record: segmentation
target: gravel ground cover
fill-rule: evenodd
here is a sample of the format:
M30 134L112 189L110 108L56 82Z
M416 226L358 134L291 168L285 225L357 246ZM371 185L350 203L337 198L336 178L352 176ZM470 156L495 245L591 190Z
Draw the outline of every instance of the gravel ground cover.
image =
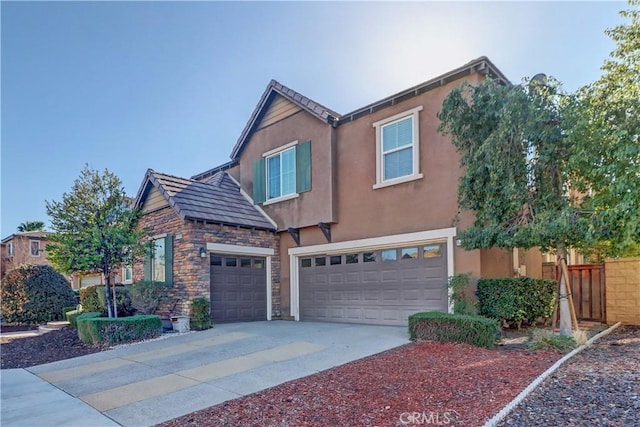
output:
M550 376L532 393L526 398L498 425L503 426L630 426L640 426L640 327L621 327L572 358Z
M395 349L237 399L163 423L162 427L205 426L379 426L428 425L480 426L509 402L534 379L561 357L560 353L545 351L530 352L522 349L502 350L486 350L463 344L427 342L414 342Z

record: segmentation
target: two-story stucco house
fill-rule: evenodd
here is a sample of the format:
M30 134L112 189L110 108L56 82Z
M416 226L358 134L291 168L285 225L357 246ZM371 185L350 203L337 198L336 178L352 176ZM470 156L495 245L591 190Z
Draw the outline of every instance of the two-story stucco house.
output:
M187 314L191 299L203 296L211 300L214 321L262 320L275 318L399 325L406 324L407 316L418 311L447 311L450 307L446 279L457 273L472 273L473 277L508 276L513 274L512 255L500 250L463 250L456 241L458 227L465 227L473 218L463 215L459 224L453 225L457 211L457 185L461 172L458 155L448 138L438 133L437 115L448 92L464 81L478 83L487 77L507 81L503 74L484 56L450 72L346 114L340 114L275 81L270 82L232 150L230 162L186 179L147 170L135 203L144 211L142 224L155 230L156 256L134 267L134 276L173 283L173 302L166 315Z

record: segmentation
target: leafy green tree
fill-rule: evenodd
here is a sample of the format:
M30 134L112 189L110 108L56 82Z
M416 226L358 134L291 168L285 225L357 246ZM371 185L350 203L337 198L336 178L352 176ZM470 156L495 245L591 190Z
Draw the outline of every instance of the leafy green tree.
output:
M556 251L560 260L566 260L567 247L581 245L587 233L589 220L581 213L580 199L570 191L568 184L575 171L567 160L575 149L566 135L566 122L562 114L563 97L558 82L545 78L524 82L520 85L503 85L489 79L476 87L465 82L448 95L439 114L441 132L451 135L453 144L461 155L461 163L464 173L459 182L458 199L460 209L472 211L475 215L474 223L460 233L463 246L468 249L500 247L509 249L539 247L547 251ZM565 297L561 301L561 332L568 335L571 331L571 321L568 301ZM562 276L560 293L566 296L566 283Z
M146 230L138 228L140 212L132 208L119 178L107 170L102 173L92 170L85 166L69 193L64 193L61 201L46 202L47 212L51 219L51 225L54 232L50 237L51 244L47 245L49 258L57 268L66 273L102 272L105 278L105 291L109 317L113 317L115 313L111 292L111 273L113 269L132 262L146 254L149 245L144 243L149 234Z
M42 221L26 221L22 223L17 227L17 231L20 232L37 231L44 230L46 224Z
M585 195L584 206L594 213L588 237L598 256L636 256L640 254L640 0L630 0L632 9L620 11L621 16L631 21L606 31L607 35L617 44L602 68L603 74L599 79L579 90L573 98L571 108L567 109L567 114L575 124L568 136L578 149L571 160L581 173L574 177L573 184Z

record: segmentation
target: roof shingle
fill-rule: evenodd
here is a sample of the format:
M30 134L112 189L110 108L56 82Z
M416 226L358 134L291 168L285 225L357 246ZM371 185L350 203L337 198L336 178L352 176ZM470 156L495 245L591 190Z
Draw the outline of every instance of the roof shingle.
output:
M150 169L148 170L136 201L136 206L141 206L148 182L156 187L181 218L268 230L276 230L274 224L243 196L237 183L224 171L219 172L203 181L198 181L157 172Z

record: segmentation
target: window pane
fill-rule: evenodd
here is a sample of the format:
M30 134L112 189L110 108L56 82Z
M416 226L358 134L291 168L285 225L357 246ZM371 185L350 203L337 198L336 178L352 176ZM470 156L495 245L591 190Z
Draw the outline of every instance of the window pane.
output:
M347 254L346 257L346 264L355 264L359 262L358 254Z
M212 255L210 259L210 265L217 266L222 266L222 257L218 256Z
M331 256L330 259L330 263L331 265L335 265L342 264L342 258L339 254L338 256Z
M32 241L30 246L31 248L30 253L31 251L31 256L39 256L40 242L38 241Z
M280 156L276 155L267 159L267 175L268 179L267 186L267 198L275 198L280 196L280 188L281 184L280 179Z
M363 253L363 261L364 263L371 262L376 262L376 253L374 252L367 252Z
M301 267L305 268L310 267L311 267L312 263L311 260L312 262L311 258L305 258L301 260Z
M436 257L440 257L442 255L441 246L442 245L430 245L424 247L423 257L426 258Z
M413 141L413 117L408 117L402 120L382 127L382 148L384 152L400 147L411 145Z
M237 265L237 258L233 257L225 257L225 262L227 267L236 267Z
M154 250L153 259L151 264L152 270L152 280L154 281L165 282L165 242L164 238L154 240Z
M132 266L125 266L124 269L124 281L131 281L132 279Z
M244 267L249 268L251 267L251 259L249 258L241 258L240 261L240 267Z
M262 259L255 259L253 260L254 264L254 268L259 269L263 269L264 267L264 260Z
M295 176L296 178L295 161L295 148L292 148L281 153L282 183L282 189L281 194L282 196L295 193L296 187Z
M317 257L319 258L315 258L315 265L318 266L325 266L326 264L326 258L324 257Z
M401 259L417 259L418 253L418 248L416 247L414 248L405 248L401 249Z
M413 173L413 147L409 147L404 149L387 154L383 156L384 168L384 180L387 180L403 176L410 175Z
M390 249L386 250L382 250L381 255L382 261L395 261L397 258L397 250L395 249Z

